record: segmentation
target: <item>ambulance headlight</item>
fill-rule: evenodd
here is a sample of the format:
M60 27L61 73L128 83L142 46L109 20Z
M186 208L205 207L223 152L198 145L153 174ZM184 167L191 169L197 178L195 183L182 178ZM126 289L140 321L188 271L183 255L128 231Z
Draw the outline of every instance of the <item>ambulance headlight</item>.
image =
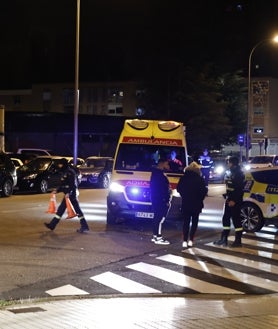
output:
M134 186L131 190L131 193L134 195L138 195L140 192L139 188L135 187Z
M121 193L124 192L124 186L116 182L112 182L109 187L110 191L113 192Z

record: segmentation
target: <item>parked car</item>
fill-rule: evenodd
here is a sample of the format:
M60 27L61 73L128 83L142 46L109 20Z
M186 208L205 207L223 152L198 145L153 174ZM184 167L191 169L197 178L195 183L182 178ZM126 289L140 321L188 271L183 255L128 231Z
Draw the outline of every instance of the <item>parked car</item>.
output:
M268 168L254 169L246 172L245 176L244 199L241 208L241 219L244 231L254 232L258 231L265 225L272 224L278 227L278 167Z
M77 158L76 161L76 166L77 168L81 166L81 165L85 163L85 160L81 158ZM64 159L65 157L68 161L70 165L73 165L74 161L74 158L72 157L64 156Z
M16 188L19 191L31 191L39 193L45 193L54 188L58 186L60 181L60 173L57 167L58 163L62 156L39 156L34 159L20 167L17 171L18 180Z
M100 157L92 156L85 159L85 163L79 167L79 169L81 176L81 181L80 186L96 186L102 188L108 188L110 183L113 165L113 158L107 157Z
M37 155L30 153L31 154L27 153L20 153L22 154L16 153L8 153L8 154L11 159L13 158L21 160L22 163L25 164L30 161L37 157Z
M17 151L18 154L35 154L37 156L47 155L51 155L49 151L49 150L33 148L19 148Z
M15 186L17 183L17 174L16 169L8 154L0 152L0 192L1 196L8 197L12 195L13 194L13 190Z
M248 170L258 168L264 168L269 167L278 166L278 155L257 155L252 158L250 162L245 165L245 170Z

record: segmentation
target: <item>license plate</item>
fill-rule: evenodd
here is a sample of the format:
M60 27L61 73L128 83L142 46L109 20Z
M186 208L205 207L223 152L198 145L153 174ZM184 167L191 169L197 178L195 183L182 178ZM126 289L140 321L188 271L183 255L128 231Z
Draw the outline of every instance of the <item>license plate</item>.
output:
M141 212L136 212L135 215L136 217L143 218L153 218L154 214L153 213Z

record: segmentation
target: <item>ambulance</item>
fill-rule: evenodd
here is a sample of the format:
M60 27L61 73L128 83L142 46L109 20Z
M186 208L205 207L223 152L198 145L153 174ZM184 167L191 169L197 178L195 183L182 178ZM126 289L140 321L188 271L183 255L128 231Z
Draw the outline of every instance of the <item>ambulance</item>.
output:
M266 168L254 169L245 173L245 181L243 201L241 207L241 220L244 230L248 232L255 232L261 230L262 227L266 225L275 225L278 229L278 169L276 166L271 168Z
M113 224L128 219L128 220L153 219L153 214L151 206L150 183L151 172L154 165L156 166L160 158L169 158L170 170L165 173L169 181L172 195L171 206L167 217L180 217L181 198L176 189L177 184L184 171L184 167L188 165L187 148L185 134L185 127L182 122L169 121L130 119L124 121L124 126L119 139L115 154L110 186L108 191L107 200L107 224Z

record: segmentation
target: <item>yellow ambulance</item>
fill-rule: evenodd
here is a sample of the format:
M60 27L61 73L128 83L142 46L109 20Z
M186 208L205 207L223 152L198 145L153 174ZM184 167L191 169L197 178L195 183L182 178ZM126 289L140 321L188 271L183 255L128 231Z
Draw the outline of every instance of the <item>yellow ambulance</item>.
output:
M272 168L266 168L256 169L246 172L245 177L244 195L241 210L241 219L244 231L254 232L258 231L265 225L274 225L278 228L278 170L277 166Z
M153 215L151 207L150 188L150 180L152 167L157 165L159 158L169 158L170 170L165 173L170 183L172 194L171 206L168 217L175 216L180 216L180 211L181 199L179 195L176 191L176 187L179 180L183 173L184 168L187 164L187 151L185 133L185 127L182 122L170 121L130 119L125 121L124 126L119 139L114 158L114 163L110 185L107 198L107 224L113 224L126 219L151 219Z

